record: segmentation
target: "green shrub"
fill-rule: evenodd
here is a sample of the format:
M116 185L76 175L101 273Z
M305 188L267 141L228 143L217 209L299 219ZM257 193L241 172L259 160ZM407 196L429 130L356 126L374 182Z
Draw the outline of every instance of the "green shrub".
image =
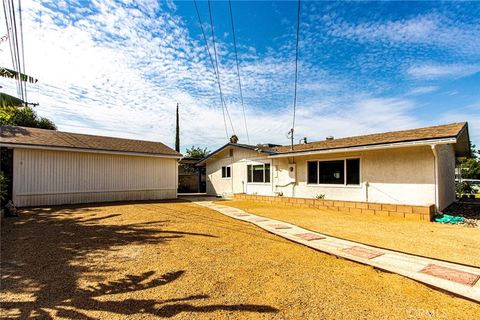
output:
M0 201L3 205L3 203L6 199L8 191L8 179L2 174L4 173L0 173Z
M457 182L455 185L456 189L456 193L459 195L466 194L472 194L473 192L473 190L469 182L467 181L463 181L461 182Z

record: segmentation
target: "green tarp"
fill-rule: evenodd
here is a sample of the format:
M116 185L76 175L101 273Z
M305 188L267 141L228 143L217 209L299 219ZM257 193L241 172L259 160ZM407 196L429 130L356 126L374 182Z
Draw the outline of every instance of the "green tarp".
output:
M453 224L465 223L465 218L457 216L453 216L445 214L437 216L434 219L434 221L442 223Z

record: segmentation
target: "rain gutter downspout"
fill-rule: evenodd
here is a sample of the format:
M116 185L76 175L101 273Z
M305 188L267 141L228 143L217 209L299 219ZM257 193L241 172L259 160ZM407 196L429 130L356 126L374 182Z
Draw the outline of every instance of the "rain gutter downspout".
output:
M438 153L436 147L437 146L436 144L432 144L431 147L433 153L434 159L434 177L435 197L435 211L437 212L439 211L438 202L439 197L438 182Z

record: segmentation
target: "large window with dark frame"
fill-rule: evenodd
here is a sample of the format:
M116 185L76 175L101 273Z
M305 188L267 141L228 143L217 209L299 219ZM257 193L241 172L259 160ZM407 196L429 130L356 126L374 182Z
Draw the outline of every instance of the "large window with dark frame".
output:
M229 166L222 166L222 178L231 178L231 167Z
M261 164L247 165L247 182L250 183L270 183L270 164L266 163L265 164Z
M352 159L335 160L321 161L307 161L307 184L321 184L344 185L360 185L360 159L356 158Z

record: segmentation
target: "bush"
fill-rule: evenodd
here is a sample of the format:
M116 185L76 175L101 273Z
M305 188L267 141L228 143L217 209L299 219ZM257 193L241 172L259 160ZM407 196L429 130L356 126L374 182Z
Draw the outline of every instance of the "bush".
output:
M6 199L8 191L8 179L2 174L4 173L0 173L0 201L2 204L3 206L3 203Z
M467 194L472 194L473 192L473 190L469 182L468 181L464 181L462 182L457 182L456 185L456 192L458 195Z
M325 199L325 194L318 194L314 197L317 199Z

